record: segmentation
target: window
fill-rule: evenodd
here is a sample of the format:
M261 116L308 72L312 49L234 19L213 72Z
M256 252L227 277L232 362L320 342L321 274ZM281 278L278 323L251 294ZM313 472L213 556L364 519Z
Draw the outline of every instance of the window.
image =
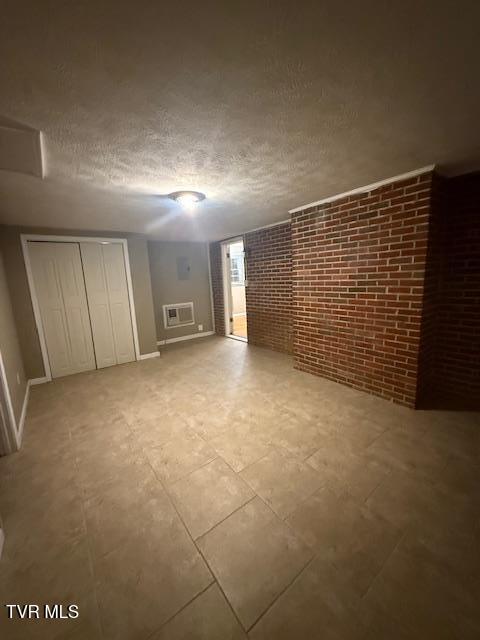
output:
M237 241L229 245L231 285L244 286L245 284L244 261L244 250L243 241Z
M232 285L245 285L244 264L243 255L237 255L235 256L231 256L230 260L231 268L231 281Z

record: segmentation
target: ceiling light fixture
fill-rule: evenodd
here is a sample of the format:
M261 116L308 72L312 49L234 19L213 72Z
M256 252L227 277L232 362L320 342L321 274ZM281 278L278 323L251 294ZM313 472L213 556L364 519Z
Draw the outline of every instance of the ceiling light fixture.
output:
M199 202L205 199L205 194L195 191L190 191L179 191L171 193L168 197L176 201L183 207L187 209L191 209Z

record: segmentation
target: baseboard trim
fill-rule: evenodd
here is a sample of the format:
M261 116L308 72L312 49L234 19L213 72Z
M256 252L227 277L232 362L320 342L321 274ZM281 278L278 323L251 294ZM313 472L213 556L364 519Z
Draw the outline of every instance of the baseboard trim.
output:
M51 381L51 378L47 377L39 377L41 378L30 379L28 382L30 386L33 386L46 383Z
M227 336L225 337L227 337L234 340L240 341L246 343L248 343L248 339L244 337L238 336L231 334Z
M156 352L146 353L148 354L143 354L139 355L138 360L144 360L152 358L155 358L160 356L160 354L157 350Z
M174 338L170 338L163 340L157 341L157 345L161 346L162 345L179 342L213 335L216 333L213 331L208 331L206 332L202 332Z

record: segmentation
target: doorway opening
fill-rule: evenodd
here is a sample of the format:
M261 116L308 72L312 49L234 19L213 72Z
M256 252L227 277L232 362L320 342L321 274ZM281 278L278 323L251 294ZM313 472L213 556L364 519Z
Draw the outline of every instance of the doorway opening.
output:
M244 245L243 238L237 238L223 244L224 266L225 306L225 316L226 335L239 340L248 341L246 305L246 286L245 263Z

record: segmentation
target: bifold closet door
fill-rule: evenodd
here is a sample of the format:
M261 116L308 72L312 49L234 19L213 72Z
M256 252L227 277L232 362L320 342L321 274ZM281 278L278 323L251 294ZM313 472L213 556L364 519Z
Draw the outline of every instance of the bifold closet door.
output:
M79 246L77 243L29 242L28 245L34 283L44 330L52 377L58 377L95 369L96 367L92 336Z
M119 243L103 244L83 241L80 245L96 356L98 369L135 360L135 354L132 325L123 250L123 245Z

